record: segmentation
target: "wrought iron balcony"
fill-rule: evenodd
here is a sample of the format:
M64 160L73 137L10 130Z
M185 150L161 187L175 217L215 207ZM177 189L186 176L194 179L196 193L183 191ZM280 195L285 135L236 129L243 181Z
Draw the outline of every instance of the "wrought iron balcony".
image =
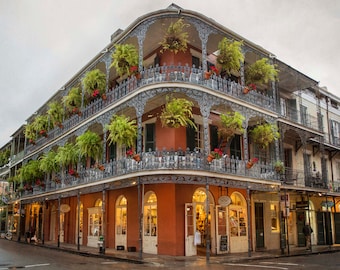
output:
M115 182L115 178L123 176L129 177L129 174L156 171L160 175L165 173L169 173L169 170L174 171L189 170L193 176L196 171L203 171L207 173L217 173L215 177L224 177L220 174L240 176L256 179L261 183L267 181L281 181L280 175L276 173L272 164L265 164L257 163L248 169L246 161L231 157L225 156L219 159L215 159L211 162L207 162L206 156L198 152L169 152L163 151L161 152L151 152L143 153L140 163L131 158L126 158L102 164L102 168L82 168L72 175L69 172L59 173L56 178L48 182L43 186L33 186L33 190L25 191L22 196L27 196L36 195L42 193L79 185L96 182L107 179L111 179Z
M247 94L243 94L243 89L241 85L233 81L213 75L209 80L204 80L204 73L202 69L195 68L191 68L187 66L156 66L158 67L146 69L141 72L141 77L138 81L135 77L128 78L115 88L107 92L107 99L103 100L99 98L93 101L85 107L81 109L81 115L75 114L63 122L63 128L56 127L53 129L48 131L48 138L42 137L36 140L35 145L28 145L26 149L26 154L36 150L52 140L54 140L78 125L85 120L93 116L116 103L124 97L135 91L141 87L153 84L168 82L179 82L184 84L188 87L193 84L208 88L221 94L227 96L231 96L234 98L275 112L275 103L273 97L257 91L251 91Z

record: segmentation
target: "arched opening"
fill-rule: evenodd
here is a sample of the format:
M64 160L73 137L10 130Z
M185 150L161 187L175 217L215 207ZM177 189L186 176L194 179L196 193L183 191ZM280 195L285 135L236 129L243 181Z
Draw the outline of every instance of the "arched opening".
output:
M247 205L246 201L244 197L241 193L237 192L233 192L230 197L231 199L231 203L229 207L229 223L230 245L230 252L246 252L248 249L248 241L247 234L248 236L247 219Z
M88 208L88 246L97 247L99 238L102 234L102 200L98 199L97 199L94 207Z
M117 199L116 204L116 216L115 220L116 234L115 240L117 249L122 250L126 250L127 244L127 200L125 196L122 195Z
M145 253L157 254L157 233L158 235L157 228L157 197L155 193L151 191L150 191L145 194L144 201L144 205L143 232L143 249Z

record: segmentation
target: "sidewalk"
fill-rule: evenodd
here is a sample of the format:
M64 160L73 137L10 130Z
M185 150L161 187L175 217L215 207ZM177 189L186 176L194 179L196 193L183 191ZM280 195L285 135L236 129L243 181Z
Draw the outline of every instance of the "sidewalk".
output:
M281 250L255 252L251 252L249 257L248 252L244 253L231 253L220 255L212 255L208 258L200 255L188 257L184 256L174 256L150 254L141 254L138 252L134 252L122 251L111 248L107 248L104 254L99 252L99 248L80 246L79 250L77 249L77 245L64 243L61 243L59 248L55 242L45 242L44 244L40 243L24 243L30 245L37 245L46 248L54 249L81 255L84 256L90 256L116 260L139 264L146 263L157 265L167 266L180 264L190 265L192 266L205 264L208 262L214 264L214 263L235 262L243 262L262 259L271 259L279 257L296 256L303 256L324 253L340 252L340 245L324 246L313 246L311 251L307 251L305 247L290 247L289 254L288 254L287 247L282 255Z

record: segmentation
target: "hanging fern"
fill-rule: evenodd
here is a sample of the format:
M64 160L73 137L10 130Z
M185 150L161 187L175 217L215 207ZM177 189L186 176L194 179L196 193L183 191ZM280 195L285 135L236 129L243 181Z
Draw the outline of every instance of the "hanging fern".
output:
M80 87L73 87L66 96L63 97L63 101L64 105L70 113L73 113L75 109L80 109L82 100L81 92L79 88Z
M270 63L268 58L263 58L259 60L258 60L252 64L247 67L245 71L245 75L246 83L247 85L252 84L267 84L268 82L277 81L278 79L278 74L279 70L278 69L277 70L275 65L271 64Z
M238 112L228 112L224 114L221 114L220 116L222 127L218 130L218 134L220 138L224 138L228 141L237 133L244 133L243 122L245 120L244 116Z
M139 60L138 52L134 45L130 44L115 44L115 49L111 56L113 61L110 67L114 67L116 70L119 76L123 76L125 74L131 75L132 71L132 67L137 67L138 65L138 58Z
M89 95L93 97L97 97L97 95L101 95L105 93L106 89L106 76L103 72L98 69L93 69L95 70L88 71L83 79L83 83L85 92Z
M166 96L166 103L164 108L162 111L160 118L163 127L167 126L168 127L178 128L182 126L187 127L185 126L190 126L197 130L196 124L191 120L193 118L192 109L193 103L185 98L174 98L170 96Z
M123 115L113 115L112 119L110 124L106 126L106 130L108 130L109 131L108 140L110 144L115 143L119 145L124 145L128 148L133 146L137 137L137 131L136 120L130 120L130 118Z
M233 71L239 71L241 66L241 62L244 62L244 56L242 53L242 48L243 42L241 41L232 41L226 38L224 38L219 42L218 46L219 54L216 60L219 66L221 66L222 70L227 72L227 74L229 74Z
M59 165L57 162L56 157L57 153L56 152L52 150L40 157L40 162L39 167L40 165L40 170L46 173L48 173L57 172L59 169Z
M79 150L78 146L72 143L67 143L63 146L60 146L57 151L56 159L59 165L60 163L61 165L61 166L65 167L69 165L73 165L77 163L79 158Z
M275 140L276 140L280 138L280 134L278 131L278 127L274 124L264 123L266 124L261 124L256 126L253 130L250 131L250 135L254 142L255 143L259 145L260 149L266 149L269 145L271 143Z
M80 155L86 158L92 158L96 160L97 163L99 159L100 159L103 151L103 144L100 136L96 133L89 130L84 133L76 138L76 145L77 145L79 149Z
M64 110L63 106L57 101L53 101L48 104L49 108L47 112L53 125L56 126L61 126L62 121L63 123L65 113Z
M187 49L188 37L189 37L188 33L184 30L185 27L189 27L191 25L184 23L183 19L180 19L170 24L165 34L163 40L159 43L162 47L161 51L160 52L162 53L167 50L168 50L175 53L176 54L180 51L185 52Z

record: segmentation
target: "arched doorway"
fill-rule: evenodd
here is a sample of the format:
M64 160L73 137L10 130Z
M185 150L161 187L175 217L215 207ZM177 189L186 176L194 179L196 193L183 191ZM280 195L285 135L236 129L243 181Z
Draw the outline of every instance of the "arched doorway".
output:
M80 201L80 209L78 209L79 207L79 205L77 205L76 212L76 218L75 239L75 243L78 244L78 236L79 238L79 245L82 245L83 243L83 205ZM78 234L78 227L79 229L79 237ZM79 217L78 215L79 212Z
M93 247L98 247L98 242L99 238L102 234L102 200L98 199L95 203L95 207L88 208L88 241L87 245Z
M150 191L145 194L144 200L143 223L143 249L144 253L157 254L158 250L157 249L157 240L158 242L157 233L157 197L155 193L151 191Z
M190 256L197 255L197 253L205 253L207 246L207 239L211 240L210 241L210 250L215 253L216 242L215 231L215 219L214 200L211 194L209 192L209 209L207 209L207 199L206 190L203 188L198 188L194 193L192 203L187 203L185 206L185 255Z
M50 226L50 231L49 240L54 241L56 240L56 225L57 211L55 205L53 205L51 211L51 215L50 219L51 217Z
M115 238L116 242L116 247L119 246L123 246L125 251L126 250L127 244L127 200L125 196L121 196L117 199L116 204L116 216L115 220L116 224L115 223L116 230L116 234Z
M231 199L231 203L229 206L229 224L230 246L230 252L246 252L248 249L248 239L247 234L248 236L247 219L247 206L246 201L242 194L238 192L233 192L230 197Z

